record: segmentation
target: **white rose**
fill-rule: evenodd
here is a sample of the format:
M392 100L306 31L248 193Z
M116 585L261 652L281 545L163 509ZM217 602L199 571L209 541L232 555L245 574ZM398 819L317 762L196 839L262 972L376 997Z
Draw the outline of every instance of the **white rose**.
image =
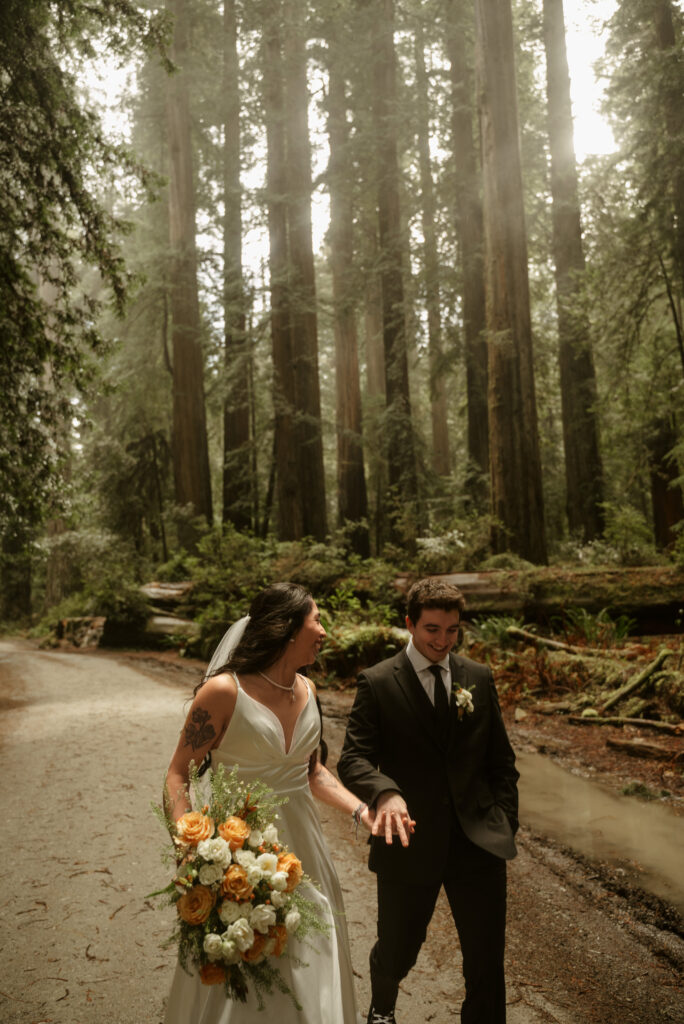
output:
M259 847L263 842L263 836L262 832L257 829L252 829L248 838L248 844L253 847Z
M246 870L249 866L256 864L256 855L251 851L240 849L235 851L234 850L233 859Z
M287 903L289 898L287 894L284 892L273 890L270 897L272 906L277 909L282 908Z
M288 877L286 872L280 871L276 871L270 880L272 888L279 891L283 891L286 889L288 882Z
M474 709L471 692L465 689L460 689L456 694L456 700L457 706L462 707L468 712L472 712Z
M246 908L236 902L225 899L222 903L219 909L219 916L224 925L228 926L232 924L240 918L246 918L245 912Z
M261 834L264 843L266 843L270 846L274 846L277 841L277 828L273 825L266 825Z
M277 871L277 867L278 859L276 855L271 853L264 853L257 856L256 863L261 870L264 876L269 876L273 874Z
M278 832L276 827L271 824L264 829L262 834L264 843L271 845L278 843Z
M211 960L218 960L222 955L222 937L215 933L209 933L204 937L203 948Z
M284 923L288 933L296 931L301 921L301 916L299 911L295 908L293 908L286 914Z
M221 951L222 958L226 964L234 964L240 962L241 958L241 952L237 945L232 939L227 939L225 936L222 938Z
M244 952L250 948L254 941L254 932L247 920L244 918L240 918L228 927L227 934L229 939L233 940L241 952Z
M263 873L261 869L256 863L246 868L247 880L251 886L256 886L263 879Z
M272 954L275 947L275 938L268 938L263 948L263 953L264 957L268 957Z
M203 840L198 844L197 849L198 854L205 860L213 862L226 869L231 862L232 858L229 842L220 837L210 839Z
M266 934L271 926L276 923L276 911L274 907L267 904L260 904L253 908L250 918L250 926L256 931Z
M218 881L223 877L224 870L219 864L213 863L209 863L204 865L200 868L199 875L199 880L202 885L209 886Z

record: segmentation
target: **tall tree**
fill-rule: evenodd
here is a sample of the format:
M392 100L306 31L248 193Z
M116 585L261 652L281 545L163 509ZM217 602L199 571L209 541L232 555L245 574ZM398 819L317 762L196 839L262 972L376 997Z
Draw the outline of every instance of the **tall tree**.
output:
M484 191L485 263L488 345L490 450L493 512L499 525L492 532L496 550L512 550L534 563L546 562L546 544L534 376L525 221L519 143L512 18L510 0L476 0L478 89L479 87Z
M430 102L428 77L425 60L425 43L422 17L418 16L414 36L414 48L418 110L418 148L421 194L421 214L423 237L423 258L428 330L428 345L430 369L430 404L432 435L432 465L436 474L446 477L451 473L447 413L447 400L442 333L439 274L440 266L438 251L434 186L430 152Z
M604 179L585 193L590 201L597 192L601 205L593 211L592 232L596 237L589 268L598 278L591 316L601 332L601 359L605 348L614 355L611 371L611 401L614 410L617 399L629 413L619 421L620 465L611 467L611 476L620 480L620 501L627 492L633 503L647 509L649 482L667 479L675 465L662 449L663 438L681 436L681 383L684 370L684 285L681 243L684 212L684 120L681 97L684 93L684 19L680 6L665 0L621 0L610 21L602 70L607 80L604 109L611 122L619 148ZM636 472L620 475L626 447L631 443ZM626 378L620 392L613 385L623 372ZM663 421L674 424L674 433L663 430ZM615 429L615 419L607 421L608 429ZM662 529L654 522L662 544ZM604 445L604 460L610 446ZM619 189L613 185L619 175Z
M339 18L328 27L329 88L328 93L328 129L330 153L328 172L330 200L330 262L333 292L336 382L337 477L338 520L340 525L353 524L351 542L355 551L366 558L370 553L367 519L368 511L362 436L362 414L357 331L356 270L354 264L354 244L353 167L350 151L349 125L347 119L347 92L344 54L347 50L348 36Z
M679 439L674 415L664 415L655 420L648 442L650 478L654 536L657 549L666 549L673 546L676 540L676 526L684 520L684 502L679 482L680 476L674 451Z
M327 532L327 523L320 398L316 296L311 213L312 179L308 115L309 95L307 79L306 32L306 10L299 0L284 0L282 8L284 84L286 100L285 119L288 189L288 225L291 295L292 339L295 374L297 457L304 534L323 540Z
M465 349L467 400L467 444L469 467L466 483L470 497L477 506L489 498L489 485L484 482L489 474L488 386L484 265L484 235L481 192L481 177L475 141L474 122L474 90L469 65L466 43L472 32L472 24L464 21L465 9L454 0L448 0L446 37L452 94L452 143L455 174L456 220L462 281L463 326Z
M402 271L404 249L400 208L400 179L398 159L398 123L400 115L397 102L397 73L394 40L394 0L372 0L373 27L372 34L374 81L373 111L376 137L378 237L380 275L382 295L386 406L386 447L389 470L391 530L395 538L409 543L415 535L417 508L417 474L409 389L404 290Z
M543 0L543 19L547 82L548 122L551 164L552 222L552 248L555 267L559 345L559 356L565 465L567 518L570 530L588 542L603 533L604 484L598 434L597 390L588 315L580 299L585 264L578 193L569 77L566 48L563 0Z
M168 0L168 6L175 19L171 55L178 69L167 81L167 115L170 164L169 197L169 237L171 253L170 288L171 331L173 358L173 458L176 501L179 505L191 508L195 516L203 515L209 524L213 521L204 392L204 363L201 340L201 326L197 278L195 196L187 63L190 53L188 0ZM181 542L192 548L195 539L192 525L181 526Z
M373 110L373 76L372 45L375 11L372 6L353 3L349 28L354 40L363 41L363 45L349 46L347 56L352 69L349 75L349 103L353 130L352 135L356 190L355 225L360 279L361 323L361 354L363 369L363 405L364 451L373 546L374 552L379 553L387 537L385 514L385 501L388 489L388 471L384 427L384 411L386 407L382 293L378 236L377 195L377 143Z
M672 237L671 248L681 290L680 295L684 294L684 161L680 158L684 140L684 104L682 98L683 71L681 46L682 18L681 8L675 8L671 0L653 0L653 19L657 48L660 60L664 66L660 94L661 113L669 143L674 150L668 163L670 181L669 194L672 205ZM679 319L680 340L682 329L680 308Z
M626 173L635 191L633 206L636 215L645 225L657 263L673 326L673 335L684 370L684 333L682 307L684 300L684 125L684 106L681 100L684 89L684 17L679 7L668 0L622 0L611 19L604 70L609 75L605 107L612 121L626 167Z
M129 283L119 245L125 227L102 197L108 187L137 185L135 164L126 150L107 139L97 115L84 100L74 72L92 55L94 40L107 39L111 52L132 55L141 45L151 49L163 43L163 26L158 15L148 18L134 2L106 0L55 5L45 0L6 0L0 6L0 394L0 568L3 594L0 598L0 618L29 608L31 541L44 518L56 514L65 493L61 438L72 414L71 399L88 393L93 387L106 344L97 316L109 301L120 316ZM40 292L43 285L51 287L50 301Z
M284 80L279 0L266 0L262 5L262 40L263 94L267 141L267 178L266 183L269 239L270 311L273 365L274 441L278 511L278 536L283 540L302 538L304 534L302 503L299 488L296 429L295 425L296 405L288 243L287 174L286 153Z
M242 216L240 95L237 11L235 0L223 0L223 101L224 105L223 178L224 219L223 230L224 262L224 343L225 367L229 384L224 405L223 522L231 521L238 530L249 529L252 524L251 510L253 493L250 441L250 384L249 363L250 355L246 332L246 305L242 261Z
M309 535L323 540L327 530L318 367L317 318L311 218L311 160L308 127L308 92L304 26L301 6L288 0L266 0L262 5L263 90L267 140L267 194L270 254L271 328L273 346L276 472L280 538L295 539Z

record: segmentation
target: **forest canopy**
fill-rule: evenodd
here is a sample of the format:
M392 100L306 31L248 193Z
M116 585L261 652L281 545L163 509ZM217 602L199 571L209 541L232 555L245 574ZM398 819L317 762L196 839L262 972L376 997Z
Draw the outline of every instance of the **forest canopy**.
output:
M154 576L180 575L225 532L238 559L234 535L279 559L290 544L328 545L332 556L441 571L520 563L684 560L682 469L684 462L684 67L682 7L674 0L451 0L169 0L164 6L127 0L5 1L0 10L0 600L3 619L38 614L110 581L112 591ZM566 38L568 9L584 8L605 44L596 72L616 147L609 153L577 159ZM105 128L90 79L103 60L128 72L113 128Z

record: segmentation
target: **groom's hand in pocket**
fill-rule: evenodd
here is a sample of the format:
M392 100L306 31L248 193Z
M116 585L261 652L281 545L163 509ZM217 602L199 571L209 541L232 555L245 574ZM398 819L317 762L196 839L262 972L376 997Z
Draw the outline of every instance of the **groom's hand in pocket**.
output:
M395 791L385 791L379 797L375 806L375 817L372 827L372 835L379 837L384 836L387 844L392 844L394 834L399 837L401 844L406 848L409 844L410 835L415 829L415 822L410 816L406 803L399 793Z

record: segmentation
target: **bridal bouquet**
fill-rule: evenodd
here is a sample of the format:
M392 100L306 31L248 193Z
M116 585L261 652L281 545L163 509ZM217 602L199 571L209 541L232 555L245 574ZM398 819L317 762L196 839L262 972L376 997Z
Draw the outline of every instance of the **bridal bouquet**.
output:
M223 984L227 997L245 1002L250 982L253 986L261 1007L264 993L271 993L274 986L282 992L290 992L277 967L277 961L286 951L290 937L302 938L311 930L327 931L328 925L320 920L317 906L298 889L306 878L299 859L280 842L276 825L276 808L285 801L259 782L248 788L238 780L236 768L227 774L222 764L208 774L210 791L202 801L197 770L191 765L190 784L195 806L202 806L202 811L190 811L173 823L157 804L153 808L171 835L177 868L169 885L150 896L167 895L177 910L177 925L167 944L177 943L180 962L187 971L194 967L204 985Z

